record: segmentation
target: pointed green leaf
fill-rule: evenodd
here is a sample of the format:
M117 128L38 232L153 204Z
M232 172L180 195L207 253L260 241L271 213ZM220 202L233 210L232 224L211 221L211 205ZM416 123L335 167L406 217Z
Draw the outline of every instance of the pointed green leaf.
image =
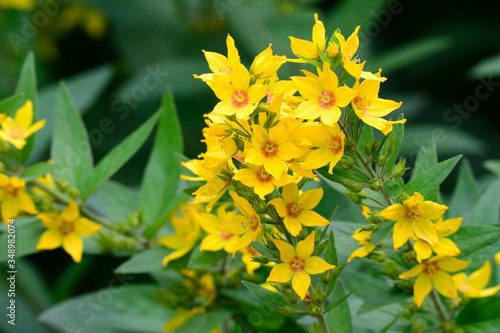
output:
M26 99L24 93L21 93L4 99L4 100L0 101L0 114L5 114L5 115L13 117L14 115L13 113L19 109L23 104Z
M463 221L463 225L485 225L498 224L500 217L500 178L490 185L487 189L475 203L470 212L469 216Z
M82 193L82 197L86 198L89 196L107 180L117 172L142 146L151 133L158 119L159 114L155 113L143 124L136 130L110 151L97 165L94 172L91 177L90 181L86 185Z
M329 264L338 265L338 260L337 253L335 245L335 240L334 236L333 231L331 231L329 236L328 245L325 255L325 259Z
M485 160L483 164L484 168L485 168L494 174L500 177L500 160L487 160L486 162Z
M242 281L242 284L251 292L256 296L267 306L274 308L281 308L289 305L282 294L273 292L262 287L256 284L246 281Z
M387 161L387 167L384 174L391 174L392 170L391 166L394 166L399 156L399 153L403 138L404 132L404 124L395 124L392 131L382 147L380 154L388 156ZM393 139L395 143L393 152L390 154L388 154L387 149L389 144ZM402 114L396 119L399 120L404 119L404 115Z
M448 216L454 218L462 217L466 219L470 213L470 211L480 194L478 185L474 177L469 161L465 160L461 163L456 184L452 196L450 204L450 208L448 212Z
M362 126L360 136L358 142L358 146L362 154L366 157L365 152L364 154L365 146L370 146L374 143L375 139L373 129L372 127L368 125L361 122Z
M403 312L402 312L398 314L392 321L382 328L378 333L384 333L388 332L395 323L403 316Z
M462 227L454 234L449 237L457 246L461 251L459 257L462 258L467 257L479 250L483 249L500 240L500 226L473 225L475 226L466 226ZM498 249L492 249L491 257L498 251Z
M57 165L44 162L41 162L36 164L32 165L24 170L21 176L27 181L43 176L49 173L53 173L58 167Z
M205 314L198 315L194 317L189 319L186 323L176 330L177 333L190 333L194 332L199 333L209 333L214 329L220 327L224 321L230 317L232 313L229 309L223 308L217 308Z
M200 251L200 244L194 248L190 258L187 269L205 269L217 267L218 263L223 257L229 255L224 251L218 251L214 252L210 251Z
M181 129L174 102L172 92L167 92L164 96L161 107L160 118L157 131L152 153L146 168L143 181L141 188L141 199L145 220L150 224L158 219L164 214L173 208L175 204L175 200L171 200L178 195L178 189L180 173L180 162L176 157L176 153L182 153L183 147Z
M393 229L395 222L396 221L389 221L387 220L377 225L377 228L372 232L371 239L372 244L376 245L380 243L390 234Z
M438 158L434 139L431 144L422 146L418 152L416 159L415 164L412 171L411 179L415 179L415 178L429 169L434 166L438 164Z
M133 256L116 268L115 272L121 274L140 274L153 272L165 270L162 264L163 258L173 251L163 246L160 246L155 248L145 250Z
M135 211L140 211L140 205L139 194L136 190L121 184L121 183L110 180L108 180L96 191L98 207L96 207L95 211L104 211L109 218L115 221L123 221ZM91 202L87 202L87 207L91 207Z
M346 295L342 282L339 281L336 285L334 289L333 294L334 303L327 307L325 312L329 311L328 312L325 319L328 332L333 333L347 333L352 332L352 322L350 309L348 304L346 300L355 290L350 293Z
M389 293L384 293L367 298L358 310L357 315L361 315L378 309L391 304L397 303L401 303L409 299L410 295L399 290L392 288Z

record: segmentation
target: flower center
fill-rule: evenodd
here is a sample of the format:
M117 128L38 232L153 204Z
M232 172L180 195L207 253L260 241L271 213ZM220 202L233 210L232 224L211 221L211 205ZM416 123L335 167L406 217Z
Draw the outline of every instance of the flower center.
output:
M259 218L255 215L251 215L253 216L247 216L246 218L246 222L243 226L243 227L251 229L254 233L255 232L258 230L259 226Z
M15 139L23 139L25 136L24 129L20 127L12 127L10 132L9 134L10 138Z
M433 276L439 272L440 268L438 262L432 262L428 263L425 263L423 267L423 273L428 276L432 278Z
M266 103L269 104L271 103L274 96L274 94L272 90L268 89L266 93L267 93L267 98Z
M231 239L234 235L229 233L223 232L225 231L220 231L219 234L222 239L227 241L227 240Z
M295 256L290 262L289 264L291 269L294 273L298 273L302 272L305 268L305 259Z
M299 217L303 208L302 205L294 201L287 204L286 208L287 212L287 215L293 218L295 218Z
M331 136L327 142L327 148L334 154L338 154L342 148L342 144L341 137L339 136Z
M318 98L318 102L321 107L327 109L333 107L335 104L335 97L333 93L333 92L328 91L324 91L320 93Z
M231 75L233 71L232 68L231 64L230 66L223 68L219 70L219 73L226 75Z
M61 225L60 224L59 230L63 235L67 235L73 232L74 231L74 227L73 223L64 221Z
M10 184L8 184L3 188L3 192L6 197L10 199L16 197L18 194L18 188L15 187Z
M417 221L419 216L419 212L417 208L415 207L407 207L406 209L405 216L407 220L412 221Z
M365 96L363 97L356 96L353 100L353 103L356 105L357 109L363 112L363 115L365 115L367 111L367 106L369 106L369 101L367 101Z
M233 93L231 99L232 104L236 107L241 108L245 107L248 103L249 98L247 93L246 92L242 90L238 90Z
M256 177L258 181L264 183L268 183L272 181L273 180L273 176L268 173L264 168L263 166L259 168L256 173Z
M268 140L261 146L261 151L264 156L270 158L276 156L278 151L278 146L275 142Z

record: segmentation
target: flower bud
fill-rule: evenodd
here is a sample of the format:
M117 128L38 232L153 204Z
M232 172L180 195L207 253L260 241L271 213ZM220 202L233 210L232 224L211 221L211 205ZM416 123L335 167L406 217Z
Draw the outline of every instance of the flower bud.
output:
M372 231L375 227L375 226L371 224L367 224L360 229L363 231Z
M5 168L4 162L3 164L0 160L0 172L3 172Z
M385 252L377 250L373 251L368 255L368 258L381 262L382 262L385 260L386 256Z
M296 293L292 291L288 290L285 290L284 295L285 293L285 298L288 304L293 304L297 303L298 299L298 297Z
M312 295L311 296L313 297L311 297L314 302L318 304L322 304L326 298L326 296L322 289L317 288L313 288L315 289Z
M361 190L362 192L363 186L359 183L350 183L349 188L349 189L356 193L359 193Z
M362 191L361 191L358 193L357 194L360 198L364 199L368 198L368 194L366 192Z
M70 187L69 192L69 194L70 198L74 200L80 197L80 191L75 187Z
M57 178L55 181L55 183L58 189L62 192L67 192L69 189L70 185L68 181L62 178Z
M348 190L347 189L346 194L355 204L359 204L361 203L361 199L357 194L350 190Z
M370 143L371 144L367 144L363 147L363 151L365 155L366 156L370 156L371 154L371 150L372 144Z
M354 163L352 158L348 156L344 156L340 161L339 163L341 167L345 170L349 170L353 167Z
M354 146L355 148L355 144L354 141L350 138L346 138L344 142L345 146L345 151L347 152L354 153L355 151Z
M408 263L411 264L415 264L417 263L416 258L416 253L413 251L408 251L410 252L406 252L403 256L403 260Z
M286 306L281 309L281 314L284 316L289 316L294 315L295 311L294 308L293 308L289 306Z
M257 262L262 264L266 264L270 262L269 258L262 256L253 256L252 259L252 261Z
M383 184L381 180L377 179L373 179L371 180L370 181L370 188L375 191L379 191L383 186Z
M380 167L384 166L385 164L386 166L387 161L387 157L383 155L378 155L376 159L376 164Z
M394 169L392 173L392 177L395 178L399 178L403 176L404 174L408 169L405 165L405 159L403 158L401 158L398 163Z
M316 304L313 304L311 307L310 312L311 310L311 315L313 316L317 316L321 315L322 311L323 311L322 307Z
M297 238L300 240L304 240L308 235L308 232L306 228L304 227L302 227L302 228L298 235L297 234Z
M387 153L390 154L394 151L396 142L396 138L393 134L389 140L387 147Z

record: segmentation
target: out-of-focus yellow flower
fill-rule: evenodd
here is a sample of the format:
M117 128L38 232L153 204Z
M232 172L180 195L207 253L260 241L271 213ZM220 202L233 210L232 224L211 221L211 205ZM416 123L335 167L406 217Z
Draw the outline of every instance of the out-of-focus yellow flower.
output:
M438 243L438 237L431 219L437 219L441 217L448 208L448 207L429 201L424 201L424 197L416 191L413 196L404 201L402 205L398 203L390 206L379 213L380 216L388 220L397 221L395 225L393 234L394 246L396 250L406 242L410 237L422 239L433 246Z
M1 122L0 137L1 139L10 143L18 149L22 149L26 143L26 139L35 132L44 126L45 122L44 119L32 125L33 119L33 103L28 99L25 104L19 109L17 111L15 118L7 117Z
M168 248L174 250L174 251L166 256L163 260L163 265L167 266L170 261L180 258L190 251L196 244L200 236L200 226L193 220L193 215L199 212L200 208L195 204L192 203L188 205L182 205L181 208L182 215L178 217L176 212L171 218L171 222L176 232L174 235L169 235L161 237L157 242Z
M306 138L310 141L314 148L317 148L310 153L303 162L302 167L308 169L317 169L326 165L329 164L329 173L331 174L334 167L343 156L345 134L340 129L339 125L337 123L332 126L329 126L325 124L321 124L320 126L310 126L305 128L307 134Z
M356 95L356 91L346 86L338 87L339 82L336 74L331 70L329 65L326 62L323 66L323 72L318 69L319 77L309 72L307 77L299 77L297 76L291 77L299 92L306 100L298 105L295 116L301 119L315 119L320 118L323 123L332 126L338 121L341 115L340 107L346 107Z
M309 288L311 281L310 275L319 274L336 267L328 263L324 260L316 256L310 257L314 250L315 231L313 231L309 236L297 244L296 248L286 242L279 240L273 240L280 253L280 258L283 263L276 265L272 270L266 282L278 282L285 283L292 279L292 287L301 299L304 299Z
M6 225L8 224L8 220L17 217L20 211L30 214L36 214L37 212L32 200L26 191L26 185L25 181L14 176L9 178L6 174L0 174L0 198L1 206L0 204L2 218Z
M283 189L282 198L277 198L270 201L269 204L273 205L280 216L284 218L284 224L293 236L297 236L300 232L303 226L325 226L331 224L328 220L312 210L314 208L318 205L323 195L323 189L321 188L307 191L300 194L296 183L286 185Z
M500 252L498 252L495 256L495 260L498 266L499 264L500 266Z
M227 204L220 206L217 210L217 215L206 213L198 213L193 215L194 220L209 234L202 240L200 247L200 251L218 251L223 249L229 253L234 253L234 247L239 240L238 236L219 229L217 228L226 222L234 220L236 213L235 211L226 211Z
M13 9L23 11L27 11L32 10L35 6L35 0L0 0L0 8Z
M94 223L86 218L80 216L80 211L78 206L73 199L69 204L60 214L52 213L42 213L37 216L48 230L43 233L37 245L37 250L49 250L57 248L62 244L63 248L78 264L81 260L83 251L83 242L81 237L88 237L100 230L102 226Z
M353 258L363 258L367 256L375 249L375 244L374 246L371 242L371 235L373 231L365 231L360 228L359 227L351 237L358 241L358 244L362 245L363 247L356 249L351 255L348 259L348 263L349 261L350 263Z
M437 243L433 245L422 239L417 239L413 246L417 254L417 259L419 262L432 256L432 251L439 256L455 256L460 254L460 249L449 239L445 237L455 233L459 229L462 219L463 218L450 219L443 221L441 217L437 222L433 225L436 231L438 239Z
M464 261L451 257L443 257L437 256L432 258L425 263L419 264L399 276L400 279L409 278L418 276L415 282L414 289L415 302L419 308L420 308L424 299L431 292L433 285L439 293L446 297L454 299L458 299L458 294L452 278L447 272L455 272L463 269L469 265L470 261Z
M467 297L474 298L478 298L491 296L497 293L500 289L500 285L489 288L485 288L487 287L491 277L491 266L489 261L485 261L484 265L479 269L475 271L469 276L464 273L460 273L453 276L452 277L454 281L456 288Z
M271 44L268 45L270 46L260 53L254 60L250 68L250 73L254 76L260 79L267 78L275 75L278 70L282 64L286 62L286 56L276 56L272 54Z

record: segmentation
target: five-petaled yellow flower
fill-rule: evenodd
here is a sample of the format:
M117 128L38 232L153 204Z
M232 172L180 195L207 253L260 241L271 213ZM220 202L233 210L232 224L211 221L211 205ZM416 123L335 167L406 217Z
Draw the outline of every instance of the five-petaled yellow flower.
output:
M321 188L307 191L300 194L296 183L286 185L283 189L282 198L277 198L270 201L269 204L273 205L280 216L284 218L284 224L293 236L297 236L300 232L303 226L325 226L331 224L328 220L312 210L312 209L318 205L323 195L323 189Z
M310 275L319 274L336 267L328 263L324 260L316 256L310 257L314 250L315 231L313 231L309 236L297 244L296 248L289 244L283 241L275 239L273 240L280 253L280 258L283 263L276 265L272 270L266 282L278 282L285 283L292 279L292 287L301 299L304 299L311 283Z
M379 213L380 216L393 221L397 221L395 225L393 234L394 246L396 250L406 242L410 237L421 239L432 245L438 244L438 237L431 219L437 219L441 217L448 208L448 207L429 201L424 201L424 197L416 191L413 196L404 201L402 205L398 203L390 206Z
M0 200L1 204L0 208L3 221L7 224L9 219L17 217L20 210L29 214L36 214L37 211L30 197L26 192L26 186L25 181L14 176L10 178L4 174L0 174Z
M456 287L464 296L471 298L477 298L488 297L493 295L497 293L500 289L500 284L494 287L486 288L488 286L491 276L491 266L489 261L485 261L484 265L479 269L475 271L469 276L464 273L460 273L452 276Z
M26 143L26 139L39 129L43 127L45 123L44 119L32 125L33 119L33 103L28 99L25 104L19 109L18 109L14 119L7 117L1 122L0 137L1 139L10 143L18 149L22 149Z
M326 165L329 164L329 173L331 174L334 167L342 157L344 152L344 144L345 134L340 129L339 125L337 123L332 126L322 124L319 126L311 126L305 129L310 131L307 136L307 138L316 149L309 154L303 162L302 167L308 169L317 169Z
M225 222L234 220L236 216L236 211L226 211L227 204L223 204L217 210L217 215L206 213L200 213L192 215L194 219L208 234L202 241L200 247L200 251L218 251L223 249L229 253L233 253L235 244L238 242L239 238L237 235L218 229L219 226Z
M324 63L323 72L318 69L319 75L317 76L309 72L307 77L301 77L295 76L291 78L296 86L301 95L307 101L300 103L296 110L295 117L302 119L315 119L320 118L323 123L332 126L338 121L341 115L340 107L346 107L356 95L356 91L346 86L338 87L339 81L336 74L331 70L328 63Z
M358 241L358 244L363 246L363 247L356 249L351 255L348 259L348 262L355 258L363 258L367 256L375 249L375 245L371 244L371 235L374 230L368 231L363 230L359 227L351 237ZM367 206L363 206L363 208L365 207Z
M42 213L37 216L48 230L43 233L37 245L37 250L49 250L57 248L62 244L63 248L72 258L77 264L81 261L83 250L83 242L81 238L90 236L100 230L102 226L94 223L86 218L80 216L80 211L78 206L73 199L64 210L60 214L52 213Z
M277 70L281 67L282 64L286 62L286 56L276 56L272 54L271 44L269 44L269 47L256 56L250 68L250 73L257 78L262 79L270 77L276 74Z
M424 299L431 291L433 286L442 295L449 298L458 299L458 295L452 278L447 272L455 272L463 269L469 265L470 261L464 261L451 257L443 257L437 256L432 258L425 263L419 264L399 276L401 279L414 277L418 276L415 282L414 289L415 302L419 308L420 308Z
M318 20L318 16L316 13L314 16L315 20L315 24L313 27L312 37L312 41L303 40L290 36L292 52L296 55L305 58L315 60L319 60L320 57L318 52L325 52L326 44L326 33L324 25L322 21ZM334 43L330 43L327 52L328 56L331 57L335 56L338 51L338 46L333 44ZM307 62L304 60L300 60L296 62Z
M211 69L213 73L203 74L199 76L195 75L194 74L195 78L199 78L204 81L216 79L226 80L229 81L231 76L233 72L233 68L240 63L240 59L238 51L235 46L234 39L228 34L226 41L228 56L226 57L218 53L213 52L203 51L210 69Z
M437 244L432 245L422 239L417 239L413 246L416 253L418 262L431 257L433 251L437 256L455 256L460 254L460 249L449 239L445 237L455 233L459 229L462 219L462 218L449 219L444 221L440 218L434 225L437 234L438 240Z

